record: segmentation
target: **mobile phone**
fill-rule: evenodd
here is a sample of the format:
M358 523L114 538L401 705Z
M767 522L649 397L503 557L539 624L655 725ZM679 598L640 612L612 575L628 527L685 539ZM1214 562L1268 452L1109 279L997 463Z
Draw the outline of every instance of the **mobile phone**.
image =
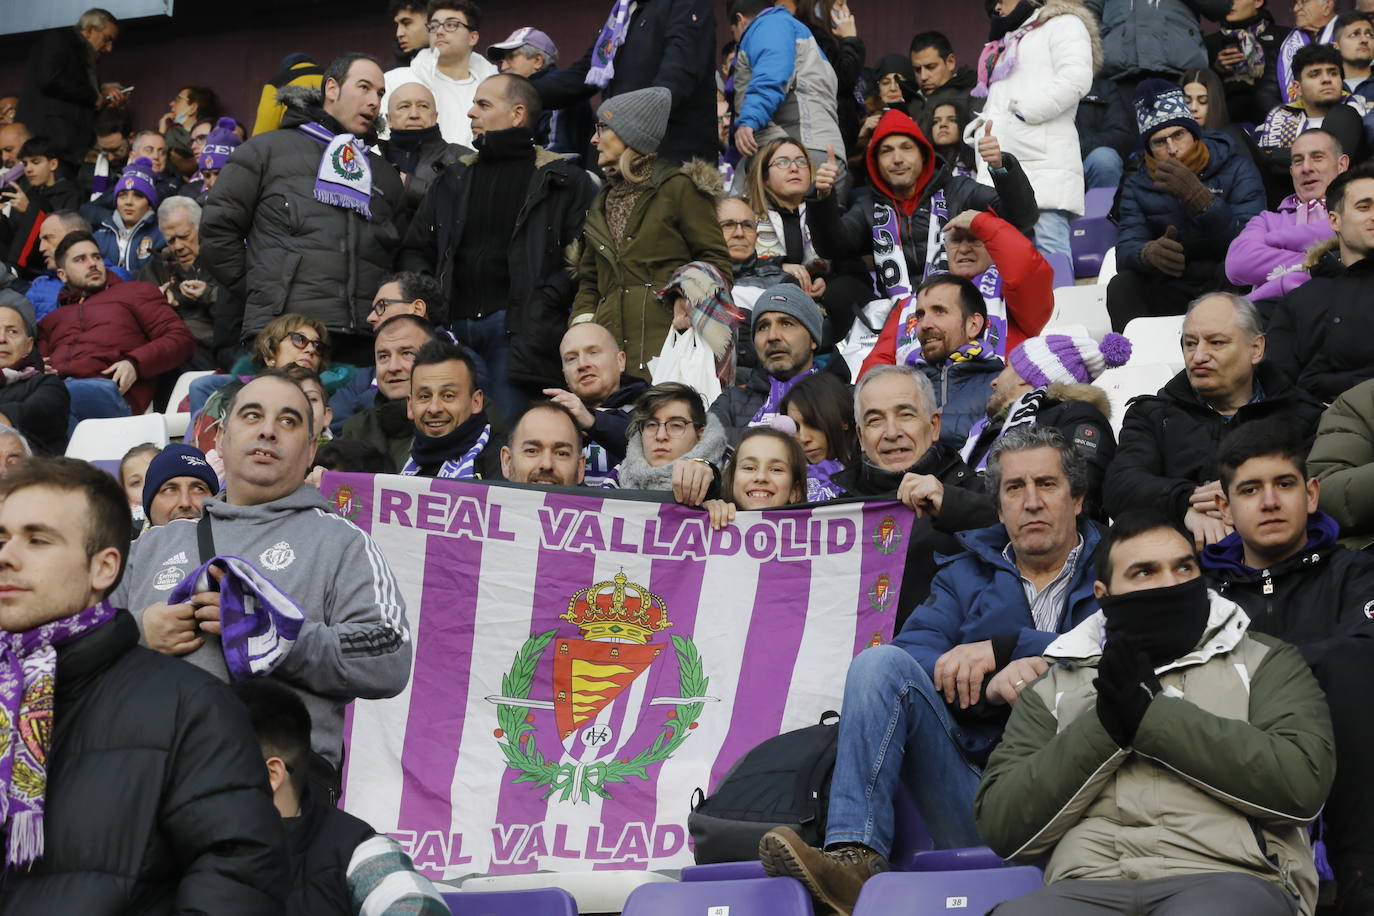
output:
M125 87L120 87L120 91L126 95L133 92L137 87L132 85Z

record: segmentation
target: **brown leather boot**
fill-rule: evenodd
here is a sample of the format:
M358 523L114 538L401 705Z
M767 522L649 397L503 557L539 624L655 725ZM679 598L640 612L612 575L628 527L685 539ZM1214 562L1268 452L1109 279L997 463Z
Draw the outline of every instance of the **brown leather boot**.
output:
M869 878L890 868L884 856L857 843L826 851L807 845L791 828L779 827L764 835L759 844L760 859L768 876L791 876L801 881L818 903L846 916L850 916L859 896L863 883Z

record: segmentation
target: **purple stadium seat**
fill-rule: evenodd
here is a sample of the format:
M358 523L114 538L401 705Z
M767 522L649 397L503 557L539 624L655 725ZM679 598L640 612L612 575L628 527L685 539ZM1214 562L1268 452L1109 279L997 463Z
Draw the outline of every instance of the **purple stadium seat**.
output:
M1118 232L1116 224L1103 217L1086 217L1072 223L1070 228L1073 253L1073 267L1075 275L1079 278L1095 277L1099 275L1105 253L1116 244Z
M756 860L749 861L718 863L688 866L682 869L679 880L686 882L719 881L762 878L767 877L763 869L762 863Z
M1074 285L1074 268L1072 259L1068 256L1058 253L1051 253L1045 256L1054 271L1054 288Z
M1085 199L1084 218L1106 217L1109 213L1116 193L1116 188L1092 188L1086 190Z
M903 871L951 871L985 869L1005 867L1006 863L990 849L986 847L974 847L970 848L933 850L915 853L910 857Z
M953 911L972 914L985 913L996 904L1034 891L1043 886L1043 875L1037 867L1015 867L939 872L887 872L875 876L865 883L853 916L887 916L897 912L907 916L944 916Z
M630 893L621 916L701 916L713 912L739 914L767 914L771 916L812 916L813 909L810 896L801 883L791 878L762 878L753 880L699 881L645 884Z
M916 854L934 849L935 845L909 792L904 787L900 787L894 798L894 835L889 857L893 869L904 870Z
M548 887L544 888L505 891L444 893L444 898L454 916L577 916L578 908L572 895L560 888Z

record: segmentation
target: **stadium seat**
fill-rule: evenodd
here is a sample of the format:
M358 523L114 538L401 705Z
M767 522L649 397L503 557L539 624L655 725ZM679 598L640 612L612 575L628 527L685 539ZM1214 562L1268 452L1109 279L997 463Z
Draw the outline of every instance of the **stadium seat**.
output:
M688 866L681 870L680 881L719 881L762 878L766 877L761 861L752 860L748 861L716 863Z
M1111 330L1111 320L1106 308L1106 286L1092 285L1062 287L1054 290L1055 308L1047 324L1053 326L1070 324L1083 326L1091 337L1099 340Z
M466 879L462 884L462 893L510 891L557 887L573 896L579 913L619 913L623 908L631 892L646 884L659 883L678 883L674 878L657 872L633 870L608 870L558 873L544 872L474 877Z
M1105 217L1092 217L1074 221L1070 228L1074 275L1080 279L1096 277L1100 275L1105 254L1115 246L1118 234L1117 225Z
M985 913L998 903L1033 892L1044 885L1040 869L1030 866L935 872L889 872L876 875L864 884L853 916L888 916L895 913L912 916L944 916L952 911L972 914Z
M1060 288L1074 285L1074 268L1072 259L1066 255L1056 252L1045 255L1046 260L1050 263L1054 271L1054 288Z
M909 861L905 870L912 871L952 871L985 869L1006 867L1007 863L987 847L972 847L968 848L930 850L914 854Z
M1087 219L1094 218L1106 218L1110 212L1116 193L1116 188L1099 187L1087 189L1085 193L1085 204L1083 218Z
M567 891L554 887L533 889L487 892L468 892L462 891L443 894L453 916L577 916L578 911L574 898Z
M1183 368L1183 359L1179 344L1184 316L1142 317L1132 319L1125 327L1124 334L1132 342L1132 352L1128 365L1157 363L1173 366L1176 370Z
M1098 275L1097 284L1105 287L1117 273L1117 263L1115 247L1111 247L1103 256L1101 267Z
M1173 367L1163 364L1132 364L1106 370L1096 380L1095 385L1107 394L1112 410L1110 419L1114 434L1119 437L1129 399L1144 394L1154 394L1168 382L1177 372Z
M189 371L181 373L175 384L168 402L165 414L168 437L173 438L180 438L184 436L190 422L190 414L179 409L181 402L188 396L191 383L201 377L214 374L214 371Z
M1073 324L1067 323L1059 324L1051 323L1042 328L1038 336L1059 335L1081 337L1091 336L1086 326L1079 324Z
M76 427L65 452L66 456L88 461L121 459L128 450L137 445L150 442L160 448L168 443L167 428L162 414L144 414L129 417L83 420Z
M667 884L647 884L631 892L621 916L704 916L708 914L766 914L770 916L813 916L812 900L801 883L792 878L762 878L749 880L679 882Z

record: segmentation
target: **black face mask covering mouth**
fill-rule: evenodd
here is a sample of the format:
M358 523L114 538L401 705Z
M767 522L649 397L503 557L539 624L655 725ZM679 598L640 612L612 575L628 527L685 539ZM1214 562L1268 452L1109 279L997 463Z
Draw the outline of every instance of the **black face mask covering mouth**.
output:
M1189 581L1171 586L1102 597L1099 601L1106 620L1105 629L1107 644L1117 641L1125 642L1135 651L1145 652L1156 667L1169 663L1193 651L1200 641L1210 614L1210 604L1205 580L1200 576Z
M1011 12L1004 16L992 16L990 26L989 41L995 41L999 40L1009 33L1021 27L1038 7L1029 0L1021 0Z

